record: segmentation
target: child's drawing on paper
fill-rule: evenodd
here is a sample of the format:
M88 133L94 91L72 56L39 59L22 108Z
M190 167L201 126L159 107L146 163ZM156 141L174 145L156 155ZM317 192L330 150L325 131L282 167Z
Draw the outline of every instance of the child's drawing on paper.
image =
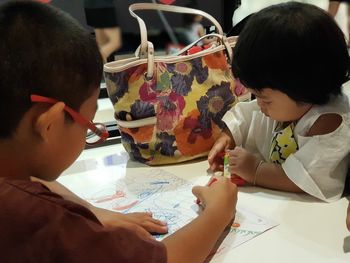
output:
M160 169L149 169L147 172L129 175L103 174L104 178L99 180L93 177L92 174L86 175L87 179L85 188L79 184L79 188L72 190L95 206L104 208L124 213L149 211L153 213L154 218L167 222L169 233L165 235L159 235L155 237L159 240L176 231L196 217L201 210L199 206L195 203L195 199L191 191L193 184L170 173ZM277 225L269 220L256 215L242 208L238 208L234 222L231 227L228 234L223 241L215 253L215 257L221 255L225 252L247 241L252 238ZM103 180L103 184L97 184L95 183ZM60 183L64 183L64 178ZM80 178L79 182L84 181ZM111 179L107 179L108 175Z

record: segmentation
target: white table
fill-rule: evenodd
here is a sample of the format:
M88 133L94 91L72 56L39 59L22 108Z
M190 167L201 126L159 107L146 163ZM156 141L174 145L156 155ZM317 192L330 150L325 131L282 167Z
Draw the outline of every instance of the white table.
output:
M345 198L330 204L317 201L309 196L285 193L254 187L242 187L239 193L239 204L260 215L278 221L278 226L245 243L225 254L211 261L214 262L257 262L264 263L313 262L317 263L350 262L350 232L346 229L345 222L346 210L348 202ZM121 144L94 149L85 150L76 162L64 174L67 188L78 181L74 180L67 180L71 174L89 171L98 171L98 164L94 163L94 158L112 155L117 155L118 165L128 174L144 172L151 167L130 161ZM198 176L206 175L207 164L206 159L189 163L169 166L162 166L161 168L178 176L194 182ZM344 238L347 247L348 253L343 252Z

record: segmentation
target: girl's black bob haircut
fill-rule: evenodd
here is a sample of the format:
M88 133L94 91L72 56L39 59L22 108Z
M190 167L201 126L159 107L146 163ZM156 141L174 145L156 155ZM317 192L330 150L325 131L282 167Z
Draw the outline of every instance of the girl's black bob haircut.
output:
M249 88L259 91L265 88L269 88L283 92L296 102L322 105L328 102L331 95L341 94L341 85L349 79L349 56L344 35L332 17L316 6L293 2L268 7L253 15L241 33L234 49L234 53L232 69L236 78Z

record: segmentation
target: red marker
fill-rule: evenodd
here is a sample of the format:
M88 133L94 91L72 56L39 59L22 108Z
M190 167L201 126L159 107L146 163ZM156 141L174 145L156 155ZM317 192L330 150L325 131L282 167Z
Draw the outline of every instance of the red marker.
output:
M231 182L237 185L238 186L244 186L246 183L246 181L242 178L236 175L232 175L234 176L231 176Z

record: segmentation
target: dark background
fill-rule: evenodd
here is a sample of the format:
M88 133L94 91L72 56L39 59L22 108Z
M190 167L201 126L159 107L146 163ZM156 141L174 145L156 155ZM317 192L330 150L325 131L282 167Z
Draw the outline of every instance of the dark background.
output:
M119 51L122 53L128 52L135 49L139 44L139 28L136 20L129 13L128 8L130 4L141 2L152 2L150 1L115 0L116 12L123 36L123 48ZM198 9L200 9L212 15L222 26L225 32L228 32L231 27L232 14L237 1L233 0L197 0ZM145 21L151 41L155 42L156 48L163 48L164 45L169 42L169 38L159 17L156 11L138 11L137 14ZM87 26L85 17L83 0L52 0L51 4L60 8L69 13L81 23L85 27L92 32L94 31ZM165 15L170 25L174 28L181 27L183 24L182 14L178 14L165 12ZM190 0L176 0L173 5L185 6L192 2ZM202 23L205 27L212 25L207 21L203 19ZM10 0L0 0L0 4L8 1Z

